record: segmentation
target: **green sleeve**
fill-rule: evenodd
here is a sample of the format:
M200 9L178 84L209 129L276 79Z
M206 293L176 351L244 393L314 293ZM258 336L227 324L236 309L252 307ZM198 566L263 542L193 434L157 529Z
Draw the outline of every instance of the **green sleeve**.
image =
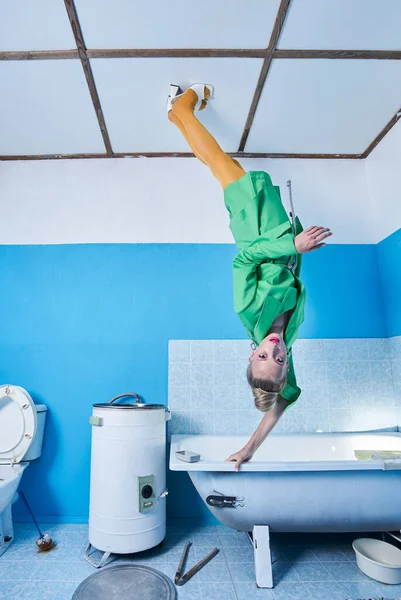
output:
M252 265L254 269L264 261L297 254L297 251L294 244L294 239L292 234L288 233L276 238L269 236L261 235L253 242L248 246L239 252L235 257L233 263L234 268Z
M257 267L263 262L286 256L297 254L293 239L293 235L289 233L282 234L283 228L283 224L278 227L270 231L268 235L262 235L238 253L235 257L233 261L234 295L234 309L238 314L249 307L254 299L257 289Z
M292 353L290 353L289 360L289 364L290 366L287 377L287 383L285 387L281 393L281 396L288 402L288 406L285 409L285 411L297 400L301 393L301 389L297 386L294 368L292 356Z

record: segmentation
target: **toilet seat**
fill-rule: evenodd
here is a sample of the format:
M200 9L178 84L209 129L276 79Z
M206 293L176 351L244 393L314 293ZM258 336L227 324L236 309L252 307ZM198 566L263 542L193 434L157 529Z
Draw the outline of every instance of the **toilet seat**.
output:
M0 386L0 464L12 464L19 463L23 458L27 452L34 438L37 428L37 415L34 403L27 391L20 387L8 384Z

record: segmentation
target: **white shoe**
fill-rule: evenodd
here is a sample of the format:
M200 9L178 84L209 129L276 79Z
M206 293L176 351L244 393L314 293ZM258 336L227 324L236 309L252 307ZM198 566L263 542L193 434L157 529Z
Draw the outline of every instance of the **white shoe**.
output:
M207 87L210 91L210 96L206 99L208 100L213 97L214 87L208 84L199 83L193 84L187 89L191 89L197 94L198 100L195 106L195 111L199 110L203 100L205 100L205 91ZM167 112L169 112L172 108L173 103L180 97L184 94L183 90L177 85L170 84L170 94L167 101Z

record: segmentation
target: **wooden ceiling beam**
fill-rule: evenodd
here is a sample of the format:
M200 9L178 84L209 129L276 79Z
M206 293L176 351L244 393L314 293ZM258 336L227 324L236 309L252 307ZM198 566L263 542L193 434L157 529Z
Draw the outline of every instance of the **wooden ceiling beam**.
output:
M212 48L204 49L150 49L85 49L86 58L108 58L112 59L121 58L202 58L266 58L267 49L216 49ZM306 50L288 49L276 49L273 53L273 59L330 59L401 60L401 51L377 50L330 50L310 49ZM41 60L80 59L77 49L68 50L8 51L0 51L0 60L6 61Z
M268 47L266 51L265 57L253 97L238 149L239 152L243 152L250 132L257 108L263 89L272 61L288 11L291 0L281 0L273 28Z
M37 160L83 159L116 158L120 159L127 158L195 158L194 154L189 152L137 152L133 153L120 153L108 154L97 153L57 154L31 155L0 155L0 161ZM283 158L306 159L360 159L364 157L360 154L324 154L276 153L261 153L241 152L227 153L234 158Z
M105 146L107 154L112 155L113 152L103 113L100 102L90 63L87 54L86 48L75 5L74 0L64 0L65 5L70 22L77 47L79 56L85 75L87 83L92 100L99 125Z
M274 59L350 59L377 60L401 60L401 51L377 50L349 50L343 49L331 50L309 49L305 50L285 49L276 49L274 53Z
M394 126L401 118L401 108L386 125L382 130L363 153L362 152L361 158L367 158L369 155L380 142Z
M206 49L196 49L191 48L183 49L150 49L87 49L88 58L160 58L184 58L188 57L193 58L264 58L266 54L266 49L216 49L212 48Z
M29 51L0 51L0 61L15 61L38 60L49 60L72 59L79 59L78 50L74 49L69 50L51 50Z

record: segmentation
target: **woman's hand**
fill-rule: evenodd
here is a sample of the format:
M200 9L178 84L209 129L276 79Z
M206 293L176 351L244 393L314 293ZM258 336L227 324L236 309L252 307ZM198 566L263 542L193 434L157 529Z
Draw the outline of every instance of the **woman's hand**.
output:
M332 234L329 228L324 228L320 226L311 226L299 234L295 237L294 244L296 249L299 254L303 254L323 247L326 243L322 243L323 240L331 236Z
M234 470L238 472L242 463L248 461L252 458L253 454L254 453L250 450L245 447L244 448L237 452L229 456L226 460L226 461L231 462L235 462L234 469Z

